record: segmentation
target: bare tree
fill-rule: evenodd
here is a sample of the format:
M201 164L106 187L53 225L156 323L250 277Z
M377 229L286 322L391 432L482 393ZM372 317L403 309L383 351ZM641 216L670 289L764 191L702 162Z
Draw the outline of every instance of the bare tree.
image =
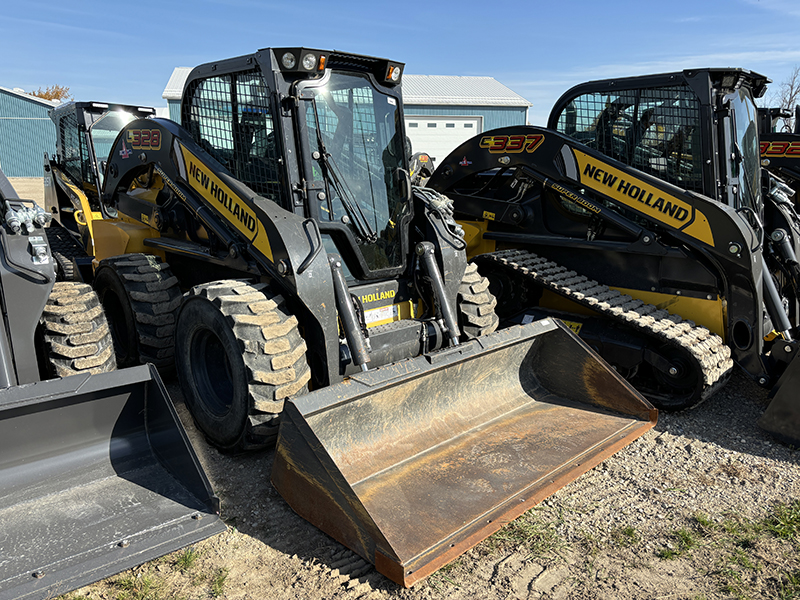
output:
M782 82L779 87L774 102L781 108L790 111L792 116L779 119L783 122L783 125L778 127L778 130L785 130L792 131L794 126L794 109L800 102L800 66L796 66L793 70L788 79Z
M40 88L36 91L29 94L35 96L48 100L67 100L73 98L69 93L69 87L54 85L44 89Z

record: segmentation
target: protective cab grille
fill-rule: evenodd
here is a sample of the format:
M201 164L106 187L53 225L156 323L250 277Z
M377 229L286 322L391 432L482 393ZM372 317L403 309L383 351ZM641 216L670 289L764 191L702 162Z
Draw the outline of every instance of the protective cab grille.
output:
M59 161L67 175L77 184L83 182L94 184L94 175L90 165L90 160L85 135L79 131L76 113L72 111L65 114L59 121L58 131L59 139Z
M281 182L280 158L281 154L278 137L275 133L269 101L269 92L260 71L253 70L192 81L187 90L182 108L182 123L198 144L226 168L233 177L241 181L260 195L280 203L283 198Z
M594 92L576 96L559 115L557 129L608 156L685 189L702 193L703 189L700 114L699 100L688 86L673 86L658 88Z

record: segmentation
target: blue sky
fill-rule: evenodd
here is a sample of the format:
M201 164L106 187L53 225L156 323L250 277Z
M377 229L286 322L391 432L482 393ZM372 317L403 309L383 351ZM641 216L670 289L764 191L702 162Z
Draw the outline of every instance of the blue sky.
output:
M315 0L270 3L246 0L175 2L44 2L34 1L6 3L0 17L0 86L30 90L57 84L69 87L75 99L117 102L150 106L166 106L161 96L174 66L195 66L204 62L250 53L261 47L298 45L380 56L407 63L406 72L416 74L493 76L534 104L528 116L533 124L544 124L555 100L572 85L588 80L708 66L737 66L763 73L778 83L787 79L794 67L800 65L800 0L754 0L641 2L598 2L561 0L556 2L486 1L381 3L372 1L322 2Z

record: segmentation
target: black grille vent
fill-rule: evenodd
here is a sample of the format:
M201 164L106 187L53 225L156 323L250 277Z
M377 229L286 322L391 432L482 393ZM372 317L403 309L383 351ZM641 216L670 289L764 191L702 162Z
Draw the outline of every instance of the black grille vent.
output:
M372 58L333 52L329 55L326 67L335 69L338 68L371 72L377 72L385 62Z

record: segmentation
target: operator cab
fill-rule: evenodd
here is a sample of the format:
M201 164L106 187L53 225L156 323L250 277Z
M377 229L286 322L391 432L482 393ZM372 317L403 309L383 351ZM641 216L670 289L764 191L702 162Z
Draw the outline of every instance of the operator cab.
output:
M190 132L195 141L236 178L258 194L317 223L327 252L341 254L348 279L367 280L390 278L405 272L408 265L408 225L413 213L400 90L403 65L389 60L303 48L276 48L194 69L185 84L182 103L182 125Z
M687 191L698 193L740 209L751 209L760 215L763 210L760 191L756 98L763 96L769 80L764 76L742 69L700 69L671 73L588 82L570 89L557 101L550 115L548 127L576 139L608 156ZM713 114L724 126L716 130L709 116ZM717 162L707 159L715 154L720 157Z

